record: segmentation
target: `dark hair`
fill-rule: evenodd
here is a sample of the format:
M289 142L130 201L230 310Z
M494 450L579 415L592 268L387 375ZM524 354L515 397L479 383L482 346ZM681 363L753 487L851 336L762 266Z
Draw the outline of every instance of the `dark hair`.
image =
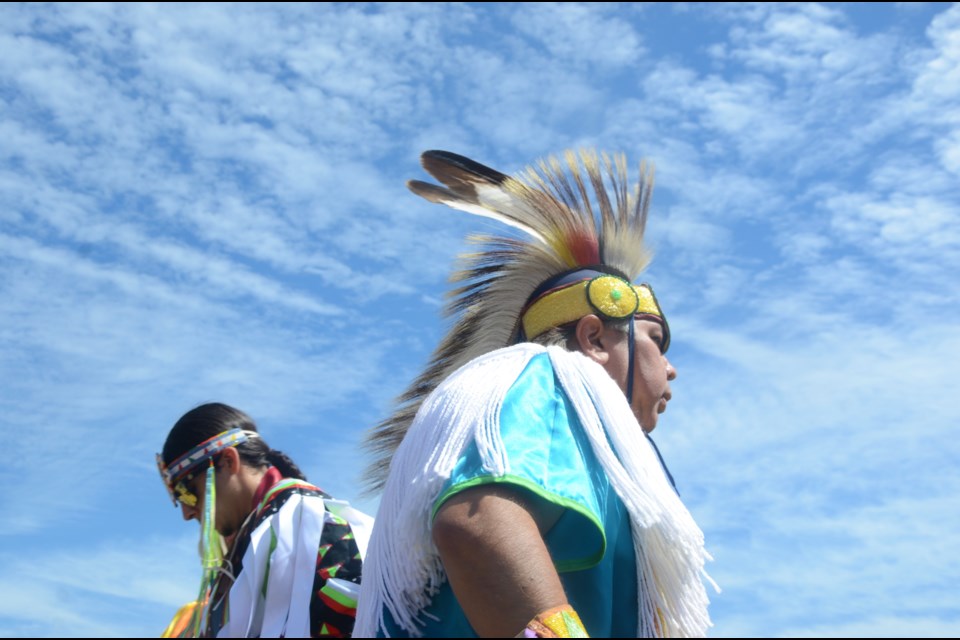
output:
M197 407L189 411L178 420L169 433L163 447L163 459L167 465L200 443L231 429L242 429L246 431L258 432L256 425L248 415L238 409L222 403L208 403ZM306 477L296 464L284 453L270 448L262 437L255 437L235 446L244 465L256 468L276 467L284 477L306 480Z

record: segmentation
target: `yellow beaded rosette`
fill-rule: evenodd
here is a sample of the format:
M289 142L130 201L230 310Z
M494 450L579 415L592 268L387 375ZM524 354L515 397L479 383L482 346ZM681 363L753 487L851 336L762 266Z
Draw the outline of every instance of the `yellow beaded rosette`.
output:
M596 314L606 319L627 319L634 315L652 315L666 322L652 289L646 284L634 285L622 277L611 274L602 274L569 285L546 291L531 303L522 314L523 330L527 340L531 340L548 330L577 320L589 314Z

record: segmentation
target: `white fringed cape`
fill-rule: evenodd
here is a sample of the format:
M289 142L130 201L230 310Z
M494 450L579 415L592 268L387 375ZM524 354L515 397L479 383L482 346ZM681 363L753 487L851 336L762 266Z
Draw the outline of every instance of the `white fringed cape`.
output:
M710 580L703 567L710 558L704 547L703 535L667 479L655 452L644 436L621 390L601 366L577 352L526 343L494 351L465 365L443 382L424 402L393 459L365 561L355 631L357 637L373 637L383 630L383 608L389 611L397 625L414 636L421 636L422 613L446 578L431 536L431 510L461 454L471 442L476 443L485 470L496 477L511 473L501 437L499 422L503 399L533 356L547 352L561 385L575 409L596 455L612 486L630 514L637 565L639 604L638 637L702 637L711 625L707 609L708 601L701 577Z
M292 492L276 512L265 518L250 534L250 541L242 559L242 569L229 590L228 618L218 633L218 637L245 637L274 638L311 636L311 608L319 545L325 526L338 523L336 518L348 521L362 557L367 549L374 520L345 501ZM349 597L354 585L329 577L327 583L345 590Z

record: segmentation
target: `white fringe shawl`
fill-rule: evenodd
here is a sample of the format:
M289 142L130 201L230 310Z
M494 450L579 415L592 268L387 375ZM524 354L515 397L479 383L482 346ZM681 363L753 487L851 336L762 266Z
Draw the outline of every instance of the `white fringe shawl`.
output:
M419 638L425 610L446 577L431 537L431 509L468 443L476 442L486 472L498 477L510 472L501 437L499 422L503 399L533 356L547 352L560 382L575 409L600 464L630 515L637 566L639 603L638 637L703 637L711 624L707 610L708 599L700 576L712 582L703 567L710 558L704 547L703 534L673 489L618 386L601 366L576 352L526 343L501 349L471 361L444 381L424 402L393 459L364 567L354 636L373 637L384 627L384 606L398 626Z

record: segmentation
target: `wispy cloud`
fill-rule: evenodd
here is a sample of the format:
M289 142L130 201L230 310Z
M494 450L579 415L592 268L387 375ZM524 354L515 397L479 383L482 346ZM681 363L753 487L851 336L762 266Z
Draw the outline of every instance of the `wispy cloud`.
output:
M658 184L648 233L658 255L649 274L671 318L679 380L657 437L718 561L710 569L725 589L712 606L718 635L954 634L958 617L948 594L957 577L957 447L950 431L960 418L953 397L960 347L954 277L960 263L958 228L960 8L950 5L869 7L811 4L643 5L187 5L122 4L2 5L0 34L0 408L6 445L4 521L0 534L0 620L10 636L124 636L157 634L195 587L195 529L170 508L151 461L170 425L188 408L213 399L235 404L255 417L268 439L335 495L358 500L356 477L366 462L358 441L421 366L444 327L436 315L450 265L466 233L496 227L412 197L403 181L423 177L416 155L430 147L462 152L507 172L570 145L598 146L655 162Z
M108 545L72 545L28 558L10 553L3 553L4 576L0 581L0 615L5 621L5 633L15 637L105 637L159 635L179 606L195 598L194 588L199 585L199 565L196 538L185 535L176 540L158 538L154 536L138 539L129 538L121 534ZM143 617L136 624L123 610Z
M551 54L566 64L619 68L637 63L643 53L642 38L633 25L622 16L623 7L607 7L581 3L543 3L537 6L521 7L510 16L511 23L519 32L527 34L534 38Z
M706 360L684 351L673 356L681 374L674 386L674 400L656 433L684 494L708 534L715 563L708 569L726 591L714 598L729 616L718 620L718 633L723 637L820 633L829 626L806 626L813 610L820 623L884 633L876 619L901 619L894 627L952 609L947 582L958 570L956 536L945 534L954 524L960 478L952 462L960 452L955 442L943 440L944 426L960 419L958 407L940 402L943 378L954 375L960 350L960 333L947 323L925 322L922 326L881 330L852 324L820 323L819 331L773 345L738 331L723 331L688 324L683 317L673 319L676 336L685 336L684 343L711 354ZM784 598L793 604L774 629L764 629L756 611L774 609ZM805 327L817 327L818 319L797 317ZM904 589L879 589L891 579ZM957 620L941 618L941 625L954 626ZM932 521L944 522L945 530L929 526Z

